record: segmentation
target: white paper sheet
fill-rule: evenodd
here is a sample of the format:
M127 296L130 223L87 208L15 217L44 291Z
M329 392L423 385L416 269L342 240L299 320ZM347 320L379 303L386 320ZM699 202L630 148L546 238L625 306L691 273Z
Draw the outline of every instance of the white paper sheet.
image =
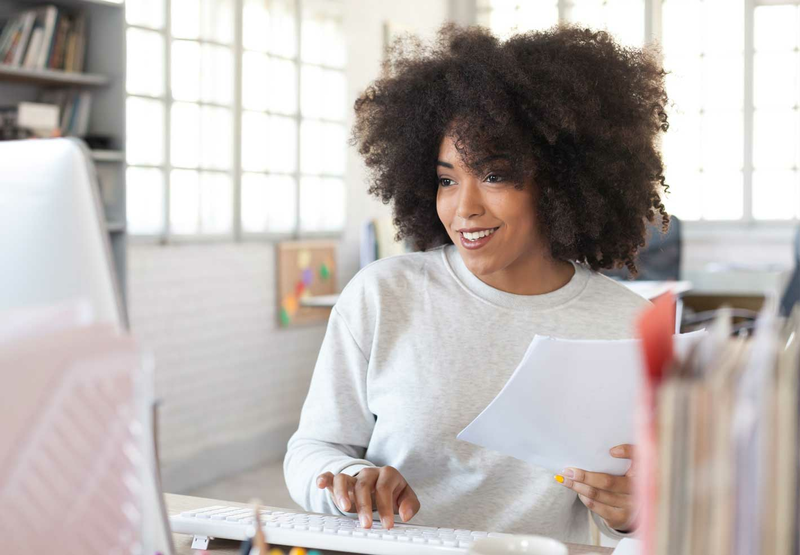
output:
M642 551L641 542L637 540L630 538L623 538L614 550L612 555L639 555Z
M566 340L535 336L520 364L499 394L457 437L462 440L488 448L558 473L568 466L590 471L621 475L627 471L630 461L610 457L609 450L616 445L635 442L634 412L643 377L643 363L640 340ZM702 331L674 337L676 353L681 356L706 332Z

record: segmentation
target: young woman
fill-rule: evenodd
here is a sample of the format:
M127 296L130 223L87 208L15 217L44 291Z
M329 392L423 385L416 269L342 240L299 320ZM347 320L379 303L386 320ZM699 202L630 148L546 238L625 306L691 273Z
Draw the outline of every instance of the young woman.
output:
M515 36L502 43L483 29L445 26L434 45L398 44L382 76L355 102L354 141L372 173L370 192L392 204L400 236L412 239L422 252L381 260L363 269L346 287L332 313L297 431L290 440L284 466L287 484L294 500L310 511L357 513L364 527L372 526L374 508L384 527L392 527L394 513L404 521L445 527L541 534L582 544L589 541L588 509L605 534L615 536L633 529L636 514L630 474L620 477L568 469L555 477L544 469L456 439L456 435L495 397L516 367L535 334L565 338L619 339L632 337L634 320L647 301L595 271L625 264L635 272L635 253L644 243L646 221L668 221L660 196L664 184L662 163L655 144L659 132L667 129L663 72L650 52L619 47L606 33L568 27ZM614 457L633 458L632 446L609 446ZM570 396L570 383L563 383L563 396ZM548 425L559 427L558 413Z

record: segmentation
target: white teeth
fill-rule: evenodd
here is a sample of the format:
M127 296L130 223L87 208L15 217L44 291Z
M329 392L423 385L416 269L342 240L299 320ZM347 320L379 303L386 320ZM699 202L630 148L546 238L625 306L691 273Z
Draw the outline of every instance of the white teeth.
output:
M494 228L489 230L485 230L477 232L463 232L462 234L467 240L474 241L491 234L496 230Z

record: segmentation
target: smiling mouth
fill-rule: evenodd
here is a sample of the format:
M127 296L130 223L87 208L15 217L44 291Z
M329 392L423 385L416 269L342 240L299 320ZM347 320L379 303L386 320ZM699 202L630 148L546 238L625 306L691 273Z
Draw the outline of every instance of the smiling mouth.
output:
M484 237L492 235L498 228L493 228L489 229L475 232L459 232L460 234L465 240L475 242L479 240Z

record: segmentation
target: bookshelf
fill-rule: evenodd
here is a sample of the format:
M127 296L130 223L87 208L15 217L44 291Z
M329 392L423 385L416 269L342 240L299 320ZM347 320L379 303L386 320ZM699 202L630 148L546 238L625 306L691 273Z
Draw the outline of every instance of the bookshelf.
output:
M91 151L97 173L114 263L125 302L127 307L127 255L125 165L125 16L124 3L107 0L0 0L0 25L20 12L44 5L54 5L75 14L84 13L87 19L85 64L82 72L76 72L50 69L32 69L0 64L0 105L7 106L23 101L36 101L40 94L50 89L66 89L91 92L91 107L89 112L88 135L104 135L112 139L108 149Z

